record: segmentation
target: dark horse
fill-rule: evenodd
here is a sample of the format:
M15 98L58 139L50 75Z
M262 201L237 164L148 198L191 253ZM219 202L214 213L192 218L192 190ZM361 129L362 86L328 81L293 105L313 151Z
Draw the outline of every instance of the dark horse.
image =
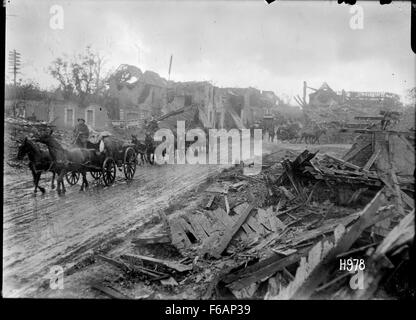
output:
M319 144L320 143L319 138L324 134L326 134L326 129L323 129L319 128L312 131L305 131L301 134L299 142L305 141L305 143L313 143L311 144L317 143Z
M55 172L52 167L53 162L49 153L41 150L36 144L27 138L25 138L21 144L18 149L17 159L22 160L27 153L29 160L29 167L32 173L34 185L35 185L34 193L38 193L37 192L38 187L42 193L45 193L45 189L39 185L41 174L43 172L51 171L53 174L52 178L51 187L53 190L55 187L54 183L55 177Z
M147 148L146 144L142 142L138 139L136 135L131 135L132 139L131 142L134 146L135 151L137 155L140 155L141 160L144 164L144 162L149 162L149 160L147 157Z
M58 143L56 139L52 137L52 133L43 135L36 140L45 144L48 148L53 163L54 169L58 173L57 182L58 182L57 189L59 195L61 192L65 193L66 191L63 178L67 171L76 171L82 174L83 179L80 191L88 188L88 182L86 176L88 169L85 165L92 162L94 155L95 157L96 150L91 149L75 148L69 150L64 148Z

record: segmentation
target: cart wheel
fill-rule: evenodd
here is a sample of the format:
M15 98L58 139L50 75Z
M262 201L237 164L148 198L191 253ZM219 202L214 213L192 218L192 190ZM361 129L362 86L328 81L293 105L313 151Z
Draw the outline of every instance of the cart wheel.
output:
M106 186L109 186L113 184L115 180L116 174L116 166L114 160L111 158L106 158L103 164L102 173L102 177L104 182Z
M75 171L69 171L71 172L67 172L65 176L67 182L71 185L75 185L79 181L80 173Z
M96 180L100 179L100 178L102 175L102 171L90 171L91 176Z
M124 156L124 160L123 167L125 176L127 180L129 180L133 179L136 169L136 154L132 147L128 147L125 152Z

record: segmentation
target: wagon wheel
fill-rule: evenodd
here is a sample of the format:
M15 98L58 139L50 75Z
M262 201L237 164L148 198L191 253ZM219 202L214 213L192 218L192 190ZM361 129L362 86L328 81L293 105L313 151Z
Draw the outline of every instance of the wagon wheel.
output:
M102 171L90 171L91 176L96 180L100 179L102 175Z
M69 171L71 172L67 172L65 176L66 180L70 185L74 185L78 182L80 175L80 173L75 171Z
M102 177L104 182L106 186L109 186L113 184L115 180L116 174L116 165L113 159L109 157L107 158L106 158L103 164L102 171Z
M136 167L136 154L132 147L128 147L125 152L124 157L123 168L126 179L129 180L133 179L135 173Z

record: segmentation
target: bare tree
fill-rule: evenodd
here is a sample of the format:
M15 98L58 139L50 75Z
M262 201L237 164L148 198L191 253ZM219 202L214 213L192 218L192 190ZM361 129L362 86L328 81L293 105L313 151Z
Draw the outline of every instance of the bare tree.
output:
M84 52L74 55L72 59L70 59L66 56L55 59L49 69L49 71L54 78L58 81L62 90L67 97L73 95L79 98L80 103L83 104L86 98L92 95L98 96L102 94L105 89L105 80L102 76L102 70L104 63L104 58L98 53L93 51L90 46L87 46Z

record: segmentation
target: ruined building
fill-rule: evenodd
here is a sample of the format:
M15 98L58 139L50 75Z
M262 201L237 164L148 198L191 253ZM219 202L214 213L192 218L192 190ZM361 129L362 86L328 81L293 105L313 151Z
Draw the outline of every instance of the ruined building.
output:
M345 122L352 122L355 116L362 116L378 114L381 111L386 111L397 110L401 108L400 96L396 94L385 92L369 92L341 91L335 92L325 81L319 89L315 89L307 86L306 82L304 82L303 99L298 96L298 103L301 105L306 116L311 120L318 123L338 121ZM313 91L309 95L309 101L306 103L306 92L307 88Z
M259 120L266 114L270 114L276 104L277 96L271 91L263 91L253 88L219 88L206 81L174 82L162 78L156 73L150 71L142 72L139 68L129 65L121 65L109 79L110 96L114 101L113 109L117 110L112 113L112 119L133 122L140 127L146 120L160 117L184 108L192 107L198 109L199 120L205 128L242 128L249 127L254 121Z

